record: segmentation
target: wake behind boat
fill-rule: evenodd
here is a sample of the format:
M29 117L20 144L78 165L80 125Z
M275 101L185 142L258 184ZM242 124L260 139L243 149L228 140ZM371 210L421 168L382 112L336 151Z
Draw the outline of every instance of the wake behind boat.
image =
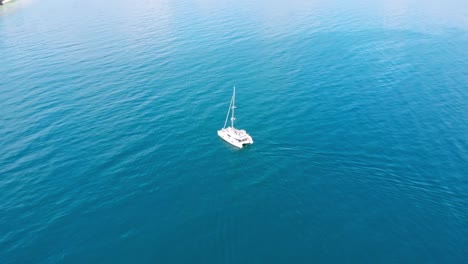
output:
M219 136L227 142L234 146L242 149L244 145L249 144L253 144L253 140L251 136L244 130L234 128L234 123L235 119L234 115L235 103L235 85L233 89L233 94L223 128L217 132ZM226 126L229 115L231 111L231 126L226 128Z

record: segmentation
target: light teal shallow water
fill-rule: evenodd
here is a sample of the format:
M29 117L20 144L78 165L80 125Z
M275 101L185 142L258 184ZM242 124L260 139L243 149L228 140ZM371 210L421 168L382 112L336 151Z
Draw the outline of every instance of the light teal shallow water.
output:
M345 263L461 263L468 259L468 48L468 4L464 1L316 1L137 1L17 1L0 8L0 263ZM253 136L255 144L239 151L224 143L215 133L223 124L233 85L237 85L237 122Z

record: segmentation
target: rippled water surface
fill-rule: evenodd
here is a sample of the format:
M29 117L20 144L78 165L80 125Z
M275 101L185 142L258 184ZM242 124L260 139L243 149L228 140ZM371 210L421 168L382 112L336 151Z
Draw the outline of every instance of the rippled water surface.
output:
M0 7L0 263L424 263L461 263L468 260L468 3L463 0L433 1L412 0L252 1L162 1L107 1L17 0ZM223 124L233 85L237 85L237 125L251 133L256 143L240 151L224 143L215 133Z

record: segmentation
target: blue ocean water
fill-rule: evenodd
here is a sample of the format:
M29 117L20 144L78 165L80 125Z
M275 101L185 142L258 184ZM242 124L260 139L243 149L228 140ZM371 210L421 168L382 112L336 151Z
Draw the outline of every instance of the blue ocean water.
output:
M162 1L105 1L17 0L0 7L0 263L396 263L464 263L468 258L468 3L463 0L433 1L410 0L254 1ZM216 132L223 124L234 84L237 88L237 125L251 133L256 143L239 151L217 137Z

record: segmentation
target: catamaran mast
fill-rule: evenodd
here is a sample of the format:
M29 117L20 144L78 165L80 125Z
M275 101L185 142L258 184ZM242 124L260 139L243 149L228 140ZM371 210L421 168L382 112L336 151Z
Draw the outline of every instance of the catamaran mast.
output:
M231 123L231 127L234 128L234 119L235 121L234 113L235 109L234 111L235 107L235 85L233 90L232 105L232 112Z

